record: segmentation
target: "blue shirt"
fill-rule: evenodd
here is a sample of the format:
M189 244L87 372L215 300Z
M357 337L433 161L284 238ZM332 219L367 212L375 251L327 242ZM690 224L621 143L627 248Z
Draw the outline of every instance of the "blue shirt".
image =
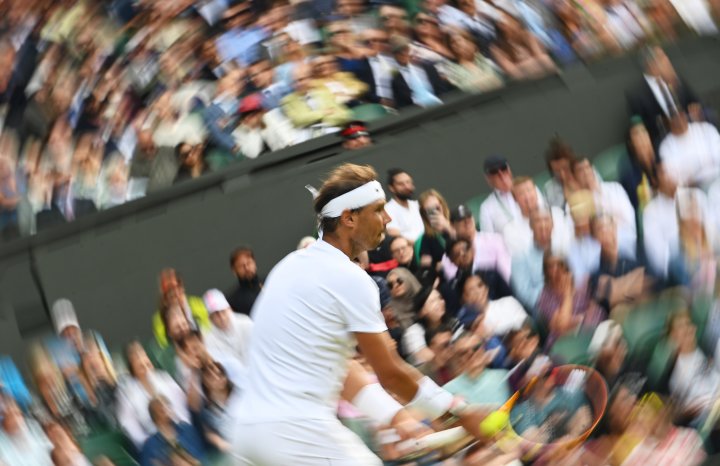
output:
M260 58L260 44L269 37L268 31L260 27L252 27L243 30L239 29L233 29L221 35L216 41L216 45L219 56L223 62L232 60L236 61L242 66L246 67Z
M582 238L575 238L569 249L568 258L568 265L573 275L575 286L580 286L594 273L600 268L600 255L601 249L600 245L595 239L590 236L586 236Z
M526 309L534 310L535 306L544 286L544 280L543 263L544 251L534 246L524 254L515 256L512 261L511 287L516 297Z
M505 403L510 397L511 393L507 377L508 371L503 369L485 369L475 380L464 373L444 385L444 388L452 394L462 396L469 404L488 404L498 406L498 407Z
M140 462L142 466L154 466L157 464L166 464L174 447L159 433L155 433L147 439L142 449ZM174 424L176 432L176 443L194 458L204 465L204 451L200 437L195 428L190 424L183 422Z

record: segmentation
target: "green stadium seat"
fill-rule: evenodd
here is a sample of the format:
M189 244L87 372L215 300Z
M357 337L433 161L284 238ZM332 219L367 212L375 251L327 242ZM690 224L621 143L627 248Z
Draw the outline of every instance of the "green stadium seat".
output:
M690 309L691 317L697 328L697 340L699 345L709 354L713 354L716 348L705 348L704 336L709 317L714 301L711 295L694 296Z
M555 359L561 360L567 364L591 365L591 357L588 352L588 349L593 335L592 332L581 332L579 333L573 333L565 335L557 339L550 351L550 355Z
M353 117L353 120L358 120L366 122L370 122L381 119L392 113L384 106L380 104L362 104L351 109Z
M487 197L487 193L482 195L476 196L472 198L465 201L465 204L472 213L474 217L477 229L480 230L480 222L479 211L481 205Z
M103 456L108 458L115 466L137 466L138 464L133 458L129 452L129 442L122 432L116 431L101 431L94 433L87 437L79 439L80 447L85 456L94 463L96 459Z
M169 373L174 378L176 373L175 352L173 347L169 346L165 348L161 348L155 339L153 338L145 345L145 349L151 361L156 368L161 369Z
M622 160L627 157L627 152L624 143L605 150L595 157L592 162L594 166L605 182L606 181L619 181L619 168Z
M621 325L628 347L628 359L641 364L649 362L656 345L663 337L668 319L671 314L685 307L685 303L681 296L666 294L657 299L642 304L631 310Z

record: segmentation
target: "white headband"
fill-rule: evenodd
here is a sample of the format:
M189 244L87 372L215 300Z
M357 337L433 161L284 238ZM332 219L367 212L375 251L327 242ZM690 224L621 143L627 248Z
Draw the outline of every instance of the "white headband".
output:
M378 181L371 181L332 200L325 205L320 213L320 218L335 218L340 217L343 211L357 209L368 205L379 200L385 200L386 197L381 185Z

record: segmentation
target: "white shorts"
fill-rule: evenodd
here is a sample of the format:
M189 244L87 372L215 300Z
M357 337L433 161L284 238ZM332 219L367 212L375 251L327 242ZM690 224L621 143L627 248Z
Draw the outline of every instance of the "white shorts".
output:
M299 420L291 421L236 425L231 442L233 446L232 453L233 465L238 466L382 466L382 461L370 451L358 436L341 424L339 420Z

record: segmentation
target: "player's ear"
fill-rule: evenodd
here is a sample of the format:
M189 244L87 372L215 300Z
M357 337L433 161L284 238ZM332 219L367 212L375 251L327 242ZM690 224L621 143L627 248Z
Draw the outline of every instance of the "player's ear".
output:
M354 228L356 221L357 217L353 211L346 209L342 213L340 217L340 224L350 228Z

